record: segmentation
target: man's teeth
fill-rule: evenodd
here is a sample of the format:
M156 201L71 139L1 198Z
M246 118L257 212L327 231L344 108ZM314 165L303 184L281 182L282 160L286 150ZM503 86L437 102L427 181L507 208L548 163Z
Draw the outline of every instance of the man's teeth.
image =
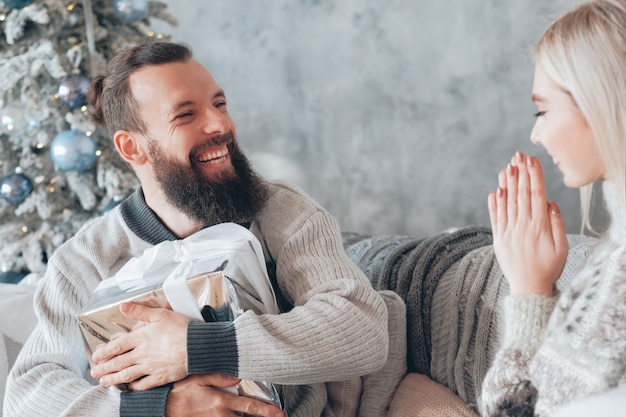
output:
M220 150L208 153L201 155L198 159L199 162L207 162L216 164L222 162L225 158L229 151L225 148Z

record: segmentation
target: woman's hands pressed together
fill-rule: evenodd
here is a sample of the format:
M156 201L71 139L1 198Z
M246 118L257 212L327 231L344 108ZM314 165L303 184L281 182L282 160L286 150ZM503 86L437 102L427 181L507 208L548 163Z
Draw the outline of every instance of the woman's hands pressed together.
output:
M501 171L498 178L499 185L497 191L489 193L488 206L493 236L494 250L501 269L509 284L511 295L536 294L549 296L553 294L555 284L563 271L567 257L568 249L565 226L558 207L554 202L547 201L542 169L539 161L534 157L517 152L506 169Z

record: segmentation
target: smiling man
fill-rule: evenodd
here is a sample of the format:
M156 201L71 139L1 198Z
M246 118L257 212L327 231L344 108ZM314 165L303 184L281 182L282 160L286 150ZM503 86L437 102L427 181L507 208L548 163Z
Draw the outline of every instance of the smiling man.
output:
M120 416L162 416L283 415L276 407L254 399L236 396L219 389L234 384L240 379L260 380L283 385L286 415L292 416L334 416L333 396L328 394L326 382L346 380L372 373L384 365L388 350L387 311L382 297L373 290L366 277L345 255L336 219L300 190L285 183L267 182L254 173L237 143L235 125L228 112L225 94L206 69L193 58L189 49L181 44L155 42L123 51L110 62L106 74L93 79L89 96L94 119L109 129L120 156L131 165L142 187L106 215L86 227L53 254L35 304L40 322L24 347L8 381L4 407L5 416L65 415ZM128 260L161 241L182 239L206 227L223 222L235 222L249 227L262 244L282 314L274 315L244 314L231 323L196 323L170 310L123 303L122 312L147 324L103 346L92 355L96 365L91 371L75 318L99 282L114 275ZM129 382L130 391L119 391L115 385ZM99 385L89 382L89 374L99 381Z

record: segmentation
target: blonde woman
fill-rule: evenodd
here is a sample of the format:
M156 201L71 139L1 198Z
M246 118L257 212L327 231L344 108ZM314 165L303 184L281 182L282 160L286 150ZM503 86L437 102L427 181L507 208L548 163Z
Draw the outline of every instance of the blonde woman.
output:
M532 98L538 108L537 119L531 134L531 141L544 147L562 173L565 186L581 188L584 226L592 229L589 218L592 184L601 183L603 200L611 219L610 226L570 285L559 294L555 289L555 283L563 271L568 251L565 227L557 205L546 198L541 166L537 159L518 152L499 176L498 190L489 194L488 203L496 256L511 289L505 304L505 326L502 344L483 382L481 413L486 416L549 416L565 405L589 396L623 389L626 382L626 0L598 0L584 3L563 15L549 26L534 48L535 70Z

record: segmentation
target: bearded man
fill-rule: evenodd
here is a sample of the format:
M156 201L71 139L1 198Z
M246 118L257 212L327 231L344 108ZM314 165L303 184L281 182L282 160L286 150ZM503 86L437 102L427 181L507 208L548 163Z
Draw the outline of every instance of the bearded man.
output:
M302 191L285 183L268 182L256 175L237 144L235 124L228 112L225 93L184 44L154 42L122 51L111 61L105 74L93 79L88 97L93 118L107 128L121 157L132 167L142 186L113 210L86 227L53 254L34 305L40 320L9 376L4 406L5 416L161 416L284 415L277 407L256 399L237 396L219 388L236 384L241 379L268 381L284 386L285 413L291 416L334 416L333 405L325 383L358 377L376 371L386 363L388 343L386 306L362 272L345 255L336 219ZM282 314L243 315L231 323L198 323L170 310L127 303L121 306L123 314L147 324L96 349L91 359L97 364L91 370L75 318L99 283L115 274L127 261L162 241L183 239L203 228L225 222L235 222L249 228L262 244ZM117 384L128 384L130 390L120 391ZM89 373L99 384L89 382Z

